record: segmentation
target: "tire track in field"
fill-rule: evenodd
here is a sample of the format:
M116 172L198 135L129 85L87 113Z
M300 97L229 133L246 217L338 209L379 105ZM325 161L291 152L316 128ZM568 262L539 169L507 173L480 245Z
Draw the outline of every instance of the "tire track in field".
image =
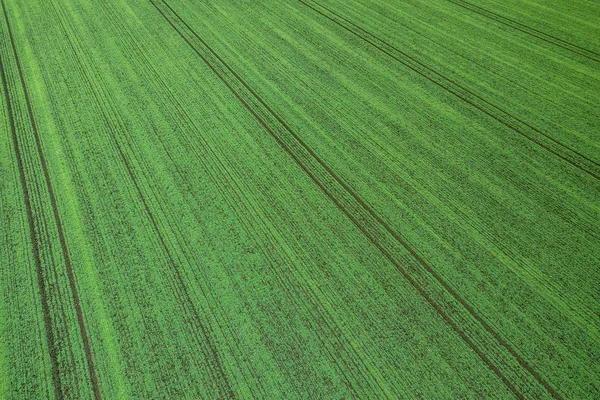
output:
M389 43L365 30L339 14L313 0L297 0L302 4L351 33L434 84L509 128L526 139L596 179L600 181L600 163L593 160L579 152L553 138L548 134L522 120L483 98L451 79L421 62L416 58L400 50Z
M244 193L237 181L231 174L228 168L223 164L221 159L209 143L203 138L202 140L216 162L220 165L221 173L227 175L235 188L229 189L230 193L234 193L238 200L233 202L228 199L227 190L220 187L225 185L207 166L203 156L194 151L192 152L198 160L209 174L213 182L219 188L218 190L241 221L245 219L236 210L235 205L241 205L247 210L246 203L239 193ZM153 68L147 59L143 51L136 49L131 49L140 59L144 59L152 70L153 74L146 79L159 82L161 86L169 96L169 101L173 104L179 104L177 108L180 112L181 116L174 119L178 120L180 119L188 121L191 125L195 127L194 120L183 109L178 100L172 93L168 85L160 78L160 74ZM281 286L285 288L290 298L298 298L298 296L309 299L310 303L309 311L320 309L316 304L319 304L318 295L314 292L314 288L302 289L299 293L297 289L291 288L287 280L281 278L280 274L273 273L280 283ZM332 336L338 338L335 334L336 330L341 330L336 322L330 323L334 320L326 309L324 313L316 311L315 319L325 326L326 326ZM172 161L179 175L188 185L191 184L183 172L179 170L173 160L168 148L155 130L156 137L163 147L165 152ZM322 338L319 338L323 347L327 349L332 359L339 369L340 373L345 376L348 385L354 386L346 376L347 372L345 369L340 367L338 358L331 354L331 349L328 348ZM359 361L367 371L370 371L361 358L356 355L350 357L356 371L361 370L355 359ZM257 223L244 224L244 229L249 236L260 242L260 239L256 238L255 232L250 228ZM346 346L353 347L347 340L340 337L337 344L342 349L350 355L351 351L346 350ZM266 259L270 260L270 264L273 268L277 265L281 265L279 261L274 261L264 250L262 246L258 246ZM192 150L194 146L186 137L186 144ZM381 391L386 392L381 386L381 382L378 382L376 378L372 380L377 383ZM284 256L279 256L287 259L287 263L292 262L289 256L286 252ZM179 246L186 247L191 250L188 243L181 244L177 238ZM217 297L208 287L214 300ZM256 213L247 211L246 215L250 216ZM165 215L169 212L164 210L161 205L162 210ZM344 364L348 367L348 362L344 360ZM201 132L199 128L195 128L197 132ZM266 337L264 333L261 328L261 334ZM114 15L112 21L117 20ZM282 361L278 357L278 362ZM297 393L301 393L299 389ZM265 224L263 220L261 223ZM140 45L134 42L134 44Z
M132 54L134 59L142 64L140 68L148 82L155 82L169 94L170 100L169 104L178 104L177 110L180 110L184 120L194 126L194 121L183 109L174 95L172 95L170 87L165 83L148 58L144 47L131 33L129 27L124 24L116 13L114 9L107 4L101 3L104 11L113 26L115 34L123 35L123 41L129 54ZM220 307L215 294L209 285L208 290L212 296L212 300L219 308L218 314L209 300L207 304L210 312L215 316L221 332L225 331L219 322L217 317L220 313L222 319L224 314L222 307ZM179 170L169 152L168 146L164 142L164 141L154 127L154 133L157 139L163 147L166 153L182 179L183 179L189 184L186 175ZM256 377L253 370L248 371L240 365L239 357L233 357L238 368L242 373L244 382L247 387L251 386L244 372L249 372L253 375L253 379L256 381ZM187 242L183 246L179 239L179 235L175 235L177 243L182 249L187 247L187 251L193 251L192 247ZM227 326L230 334L236 343L238 349L242 349L238 340L230 326ZM157 205L165 216L169 214L164 208L160 201L154 196ZM158 225L153 218L152 224L158 233ZM166 222L172 232L176 232L171 223ZM206 169L204 160L199 156L197 157ZM189 265L193 265L189 260L184 250L184 255L187 260ZM144 205L149 214L149 207L144 200ZM151 73L147 73L144 67L150 68ZM212 181L216 184L218 180L212 176ZM187 140L189 148L193 148L193 145ZM207 297L204 289L200 289L203 295ZM215 331L211 328L214 337ZM147 174L142 173L148 179ZM141 190L138 191L141 198ZM252 397L257 395L253 392ZM204 142L208 147L208 142ZM174 117L177 120L182 119ZM162 247L166 248L166 244Z
M182 307L190 313L204 340L198 336L198 332L194 330L192 334L201 349L203 343L208 347L206 356L215 363L217 378L215 382L220 380L223 384L224 398L233 398L233 392L220 360L217 349L209 333L210 328L203 322L197 309L192 300L188 290L171 250L170 250L146 199L135 175L134 169L122 146L117 139L118 135L112 127L113 123L121 127L125 133L127 129L117 113L105 108L113 108L109 105L104 107L105 102L100 97L85 67L82 67L81 72L87 85L91 88L91 92L103 115L105 121L109 121L110 140L116 149L128 175L134 186L137 194L152 227L159 241L161 247L168 260L167 264L174 273L176 279L175 288L176 286L175 296ZM73 44L61 17L58 16L61 28L67 38L72 51L82 65L75 43ZM111 98L101 91L105 98ZM177 289L182 294L178 295Z
M237 192L242 190L238 188L231 191L238 197L238 203L233 203L228 200L228 196L226 191L219 186L222 184L214 172L210 170L203 158L197 151L193 151L193 153L196 158L202 165L204 169L208 172L212 182L217 186L219 191L228 204L240 219L241 217L235 210L234 204L246 207L245 202L241 200ZM160 75L150 66L153 71L153 77L148 79L157 80L161 86L169 95L171 104L178 104L178 108L180 112L181 119L187 121L190 125L194 127L197 132L201 132L201 130L195 127L193 119L186 113L178 102L177 98L172 94L169 87L160 79ZM169 151L169 146L165 144L161 138L159 133L154 129L155 134L157 139L161 144L165 152L171 161L181 179L188 185L192 185L185 173L180 170ZM210 145L205 139L201 139L208 150L212 153L212 157L220 164L221 169L221 173L227 175L233 183L235 182L227 168L222 163L220 159ZM176 240L181 248L187 248L191 251L192 250L187 240L183 245L180 241L177 235ZM328 325L330 320L326 317L318 316L317 318L323 321L323 323ZM186 138L185 142L190 149L194 149L194 145ZM159 204L164 215L168 215L168 210L166 210ZM252 233L244 224L244 228L248 234L252 237ZM209 286L209 290L214 300L216 296ZM142 52L137 54L141 58L145 58L144 53ZM249 386L248 382L245 377L243 378L247 386ZM316 306L313 301L312 305L316 311L317 307ZM209 302L212 313L216 314ZM232 334L233 339L237 342L236 336ZM297 295L290 295L290 298L297 297ZM149 66L151 64L146 58L146 62ZM195 195L192 193L192 197L197 200ZM250 373L254 376L254 372L251 369ZM340 368L341 373L343 374L344 370ZM325 348L325 345L321 339L321 342ZM334 359L337 363L337 359L332 357L333 361ZM288 288L290 294L292 289ZM219 313L223 314L222 309ZM198 223L202 221L197 219ZM274 276L279 277L276 273ZM286 285L282 283L282 287ZM297 393L301 393L299 389ZM169 226L173 229L170 223ZM237 358L235 363L238 363ZM238 368L243 371L241 367ZM260 247L263 252L265 251ZM267 255L267 259L269 259Z
M557 46L575 54L579 55L585 58L596 62L600 62L600 54L597 53L554 36L537 29L521 23L517 21L464 0L446 0L458 6L512 28Z
M78 63L79 59L79 55L67 32L67 30L59 12L52 3L53 10L55 13L55 17L59 20L59 25L68 41L68 44L71 51L75 56L74 71L78 71L84 78L84 82L89 83L85 79L87 79L86 71L82 68L81 63ZM153 326L149 328L148 320L143 312L141 315L143 325L152 335L156 332L152 329L157 329ZM90 82L88 89L87 93L91 93L94 97L99 105L102 105L101 101L97 97L93 86ZM140 297L134 292L134 300L137 306L140 306ZM158 358L160 355L154 351L153 355ZM109 120L105 113L103 116L105 121ZM179 296L176 296L178 301L182 304ZM193 332L192 336L197 337L196 332Z
M163 2L178 22L171 20L152 2L167 21L215 73L239 100L330 199L381 252L428 302L446 322L516 396L522 399L528 390L538 390L540 386L554 398L561 399L560 394L535 370L519 355L517 351L496 332L414 249L409 243L396 233L346 184L303 141L217 53L163 0ZM509 370L515 363L529 375L520 377L526 390L522 391L514 385L500 368ZM404 267L398 254L408 252L410 259L414 265L408 269ZM492 343L492 359L485 354L485 343ZM194 37L195 44L187 38L184 32ZM533 378L534 384L529 377Z
M573 300L573 298L565 299L565 292L561 293L556 292L553 296L554 296L554 301L561 303L563 307L572 309L574 312L579 313L581 310L577 303L582 304L580 300ZM596 237L597 233L590 225L589 229L586 225L582 228L586 234ZM405 28L410 30L414 33L419 35L429 40L431 40L435 43L441 45L441 44L429 39L424 35L418 32L413 30L409 27L401 24L401 22L395 21L393 22L400 24ZM583 318L587 318L587 321L590 321L598 316L592 312L591 315L585 313L581 314ZM568 210L564 209L560 211L564 214L568 214ZM551 283L550 281L546 280L545 284L547 285ZM493 251L502 251L498 247ZM519 264L515 261L511 262L516 265ZM451 49L447 49L453 53L455 52ZM516 82L510 81L513 84L517 84ZM585 218L590 219L587 215ZM525 261L521 260L521 264ZM472 59L468 61L473 62ZM460 53L454 53L458 55ZM553 282L551 286L555 284ZM583 316L587 314L587 317ZM589 325L589 322L585 323ZM489 71L492 73L494 71Z
M197 51L194 47L192 43L187 40L172 22L154 2L153 0L150 0L151 3L175 30L192 48L197 54L199 56L204 59L201 53ZM253 114L263 126L273 134L269 129L267 125L265 125L264 120L260 118L257 114L255 114L253 109L248 107L247 103L241 98L229 84L227 81L222 79L223 81L228 87L244 105L249 110L253 113ZM381 391L381 392L386 394L386 397L389 397L389 391L385 389L381 386L383 384L373 376L373 380L377 385ZM284 283L285 280L280 280L279 274L274 274L279 280L283 287L286 287L289 293L292 293L294 290L287 287ZM206 63L212 71L220 77L221 76L214 67L214 65L205 60ZM318 297L314 292L314 290L309 290L307 298L312 299L312 297ZM326 322L326 324L330 330L334 331L334 327L329 326L328 318L319 318ZM174 10L165 2L163 2L172 12L176 14ZM352 360L356 368L359 369L357 364L355 360ZM364 365L364 361L359 357L357 357L363 365ZM327 316L331 320L333 320L327 312ZM289 260L289 255L286 254L285 257ZM369 372L370 370L366 365L365 367ZM251 234L252 238L256 235ZM235 182L235 178L231 181ZM345 371L341 373L345 375ZM182 18L177 17L182 21ZM314 304L313 300L310 301ZM240 203L244 205L244 202ZM270 259L271 257L266 256ZM311 291L314 293L309 293ZM203 39L197 38L201 40ZM216 159L218 160L218 156Z
M58 233L73 302L76 310L77 320L84 347L84 351L95 399L102 399L102 395L91 348L88 332L86 327L75 277L58 208L54 189L51 181L47 164L44 154L27 87L18 55L4 0L0 0L2 6L10 41L27 107L28 115L34 135L38 155L42 168L53 212L54 220ZM38 281L42 295L42 302L45 324L50 321L47 293L41 272L41 265L39 255L39 248L36 241L35 234L31 231L33 219L32 209L29 200L25 200L34 250L34 257L36 261L36 268L38 275ZM58 372L58 363L56 357L51 354L53 369L53 380L55 388L60 387L60 382L57 376ZM19 151L13 117L11 117L11 129L13 129L13 141ZM19 167L22 185L25 178L21 156L19 154ZM59 389L57 395L61 393L63 389ZM23 192L27 191L25 184Z
M35 226L29 191L26 182L24 164L22 159L20 146L18 142L17 134L12 107L12 101L10 98L4 66L4 63L0 55L0 79L2 79L3 87L12 137L13 146L17 161L17 167L24 199L34 262L36 270L38 286L40 292L43 318L46 335L46 342L49 352L51 364L52 383L55 395L57 399L62 398L62 390L59 373L57 355L55 350L56 344L52 328L52 323L49 308L49 302L41 265L38 242L36 237Z
M61 381L57 350L60 340L54 336L52 318L50 310L52 307L49 297L42 266L42 259L38 237L43 235L42 230L37 230L31 198L27 184L25 163L23 162L21 146L19 144L16 125L13 114L17 112L12 110L12 102L7 84L8 78L5 73L4 64L0 56L0 78L3 82L5 93L5 101L11 129L14 149L17 160L17 167L23 192L34 262L40 294L46 342L48 348L51 364L52 385L57 398L61 398L64 392ZM65 335L66 344L71 362L71 368L76 372L75 358L71 344L71 339L68 330ZM57 294L58 305L63 321L67 320L62 301L62 297L58 289ZM75 374L75 383L79 394L79 379ZM59 281L57 272L53 269L54 280ZM41 226L45 226L44 221L40 221Z

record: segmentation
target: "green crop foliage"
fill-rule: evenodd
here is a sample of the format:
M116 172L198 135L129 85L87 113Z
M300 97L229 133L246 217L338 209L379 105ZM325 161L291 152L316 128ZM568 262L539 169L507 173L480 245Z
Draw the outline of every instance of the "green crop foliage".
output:
M0 0L0 399L279 399L413 399L600 399L600 5L588 0L351 0L213 1L159 0Z

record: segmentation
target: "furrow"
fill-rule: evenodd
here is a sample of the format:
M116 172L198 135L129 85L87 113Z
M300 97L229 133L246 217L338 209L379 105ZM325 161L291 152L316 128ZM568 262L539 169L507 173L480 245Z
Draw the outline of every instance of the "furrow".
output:
M600 62L600 54L594 52L582 47L561 39L557 37L514 20L497 13L463 0L447 0L456 5L507 26L557 46L585 58L596 62Z
M51 368L52 382L56 398L62 398L62 390L59 373L57 355L55 349L57 345L54 336L51 317L49 307L48 295L41 264L39 248L29 190L26 181L25 170L15 124L13 113L12 104L7 83L7 77L5 71L5 63L0 54L0 77L2 81L5 95L5 100L11 133L13 146L16 158L22 192L26 210L28 228L36 271L38 287L40 293L43 319L46 335L46 344L48 348L51 362Z
M297 0L302 4L351 33L434 84L490 117L494 119L528 140L594 178L600 180L600 163L569 147L553 138L548 134L538 129L519 118L507 112L447 77L424 64L414 57L398 49L391 44L365 30L334 11L312 0Z
M238 201L232 202L226 199L232 194L239 198L238 194L241 190L228 170L223 164L220 156L214 153L212 146L202 137L203 143L211 154L211 159L219 165L218 171L213 172L209 172L212 180L216 186L220 187L226 185L222 178L217 178L224 174L228 177L225 181L233 183L236 187L221 192L224 198L230 205L233 210L241 205L245 207L245 204L252 203L245 200L239 199ZM312 300L307 310L317 310L321 309L313 300L316 296L314 292L308 293L305 292L299 293L290 288L285 279L280 279L280 275L275 272L275 266L279 264L270 264L274 269L273 276L276 276L282 285L287 288L290 298L298 299L299 298L307 298ZM186 114L184 109L179 104L179 100L173 96L169 96L169 101L173 104L177 104L181 115L175 120L180 121L185 121L194 127L194 121ZM330 315L315 315L316 320L328 328L332 332L340 328L336 326L330 326L333 320ZM207 171L211 170L207 166L203 156L194 151L193 152L199 162L204 165L204 167ZM185 136L185 146L191 150L197 146L189 139ZM250 237L255 237L256 235L250 227L246 226L246 230ZM339 343L338 345L346 351L350 343ZM160 76L150 76L153 81L161 82ZM348 367L343 367L338 365L340 373L344 374L344 369ZM187 247L189 253L191 250L187 244L181 244L182 249ZM350 355L352 360L357 359L363 361L355 355ZM163 85L164 92L169 93L169 88ZM289 258L284 263L293 264ZM143 57L143 52L137 52L142 59ZM180 172L180 176L187 181L184 175ZM339 358L332 357L337 363ZM353 369L362 369L355 365ZM196 128L201 137L201 130ZM168 153L168 149L165 145L165 152ZM263 252L268 259L272 258ZM162 142L158 134L157 139ZM246 215L253 215L249 211ZM165 216L168 210L164 210ZM198 224L203 221L198 220ZM262 250L264 246L259 246ZM239 217L243 220L242 216ZM333 337L337 337L335 334Z
M206 359L211 360L215 368L208 370L210 374L216 374L214 381L221 383L216 388L224 397L233 397L233 392L220 360L219 353L211 337L211 327L204 323L197 308L192 301L191 297L178 266L175 255L158 225L157 220L140 186L131 162L131 157L127 155L122 143L117 139L119 136L114 128L119 126L119 131L127 133L127 127L111 103L106 101L110 97L105 93L105 89L92 84L93 80L89 75L91 73L84 68L83 72L86 84L91 86L91 92L105 120L111 135L110 140L122 164L125 168L126 174L134 186L136 194L159 242L160 247L167 258L167 264L172 272L175 279L174 284L174 294L185 311L190 314L198 330L192 330L192 335L200 349L207 352ZM65 30L65 34L71 43L71 47L76 54L80 63L84 62L72 42L69 35ZM60 22L64 29L64 24Z
M170 24L210 67L282 147L338 207L364 234L437 311L440 315L504 383L518 397L528 395L534 392L540 394L546 392L556 398L561 398L557 391L510 346L466 301L462 299L408 243L375 214L373 210L321 160L263 100L219 57L169 5L163 2L168 9L167 13L158 8Z
M4 0L2 0L1 4L11 46L18 74L26 105L29 121L34 136L38 158L41 165L48 195L51 203L54 221L59 238L64 264L68 278L70 291L77 318L77 322L83 343L85 355L93 392L96 399L102 398L97 372L94 363L93 355L82 309L80 298L64 232L63 226L57 205L55 193L44 154L27 86L23 73ZM39 256L39 248L33 228L33 214L29 200L25 200L32 238L32 243L37 270L45 322L48 332L50 326L47 288L45 287L44 278L41 272L41 264ZM64 395L58 377L58 363L52 350L56 344L51 347L51 357L53 361L53 379L58 399ZM26 187L21 156L17 156L25 198L30 198ZM16 132L14 128L14 121L11 116L11 122L13 129L15 148L16 153L20 154ZM72 367L75 371L74 358L70 343L68 343L68 349L71 354ZM75 373L75 384L79 386L77 375ZM54 337L48 337L50 343L54 342ZM11 101L7 97L7 102Z

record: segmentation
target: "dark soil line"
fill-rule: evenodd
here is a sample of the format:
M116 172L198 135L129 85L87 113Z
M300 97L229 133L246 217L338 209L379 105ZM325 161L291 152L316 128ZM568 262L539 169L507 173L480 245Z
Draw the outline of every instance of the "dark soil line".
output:
M361 224L352 214L327 188L318 178L300 159L266 122L243 98L231 85L223 75L208 61L164 14L159 10L163 16L180 35L217 75L226 85L229 89L297 163L336 205L386 257L459 335L517 397L523 398L523 396L500 370L491 361L468 337L433 300L429 294L418 284L400 264ZM202 42L213 54L276 119L294 138L334 179L349 194L358 202L360 206L400 243L445 289L486 329L522 366L528 365L505 340L472 309L416 252L412 247L389 227L364 201L335 174L269 106L238 76L208 44L202 40L176 12L167 4L169 8L198 40ZM537 373L530 367L526 368L533 375Z
M342 16L321 5L313 0L312 2L327 11L330 15L317 9L303 0L297 0L301 3L374 47L436 85L474 107L509 128L523 137L596 179L600 181L600 173L588 170L575 159L580 158L596 167L600 168L600 164L566 145L553 138L548 134L532 126L479 96L449 78L427 66L414 58L374 35L366 31ZM572 155L564 155L526 133L523 129L516 126L519 122L528 129L544 137L565 150ZM336 19L332 15L342 20L364 34L359 33ZM400 57L405 57L420 67L415 67ZM460 91L472 96L475 100L467 99ZM377 40L381 45L368 38L365 34ZM496 112L491 112L485 109L486 105ZM434 75L440 78L444 84L435 79ZM392 49L392 51L384 49L382 45ZM393 52L401 54L399 58ZM426 70L427 72L419 70L419 68Z
M46 335L45 335L51 363L52 381L56 399L63 398L63 393L60 379L56 348L57 346L52 329L52 323L49 308L48 296L43 274L39 252L39 245L37 238L29 191L26 182L24 166L18 141L16 128L13 114L12 105L7 84L7 79L4 68L4 64L0 56L0 78L2 79L9 122L12 135L13 147L16 155L17 163L17 168L19 172L20 182L23 192L24 201L25 205L34 262L36 270L39 291L40 291L42 311Z
M463 300L414 250L411 246L410 246L382 220L375 213L368 209L369 213L393 236L398 240L425 269L480 323L502 346L506 348L509 352L519 363L526 370L556 399L562 399L561 395L536 371L488 324L476 313L474 309ZM364 40L413 70L437 85L449 91L448 89L428 76L415 69L371 41L352 30L329 16L306 3L302 0L297 0L318 13ZM509 114L476 95L463 88L459 85L397 49L378 38L377 39L400 53L409 58L421 66L438 75L495 108L510 116ZM454 92L451 92L504 124L510 127L517 132L522 133L495 116L482 109L477 105ZM584 169L551 150L541 143L535 142L536 143L574 165L583 171L599 179L600 177ZM361 30L364 30L336 13L319 4L319 6L341 19ZM364 204L361 199L357 198L361 205ZM346 186L343 182L339 182L344 186ZM598 165L591 160L588 161ZM528 136L522 135L531 140ZM525 124L524 121L517 120ZM563 145L567 149L572 150Z
M29 117L34 134L39 158L40 160L49 194L64 259L73 301L76 311L78 324L81 332L87 364L91 379L94 395L97 400L102 399L102 395L98 377L93 359L93 355L82 309L74 273L58 208L53 186L50 178L46 160L42 148L39 133L33 112L29 95L23 74L9 20L4 0L0 0L2 5L10 40L27 106Z
M306 172L312 177L311 173L306 168L289 150L277 135L277 134L273 132L269 126L251 107L231 85L221 73L217 71L213 65L205 58L181 32L163 12L160 8L156 6L152 0L151 1L152 4L172 27L188 44L205 63L222 81L238 99L252 114L261 124L294 159L303 169ZM194 32L191 28L164 0L163 2L180 21L183 22L193 35L205 45L240 81L247 89L251 90L219 56ZM254 96L267 108L266 104L253 92ZM385 392L376 379L373 378L383 393ZM317 184L323 189L322 183L318 182ZM278 120L280 119L269 109Z
M600 54L594 52L583 47L574 44L542 31L531 27L497 13L463 0L447 0L456 5L510 27L550 43L576 54L593 61L600 62Z

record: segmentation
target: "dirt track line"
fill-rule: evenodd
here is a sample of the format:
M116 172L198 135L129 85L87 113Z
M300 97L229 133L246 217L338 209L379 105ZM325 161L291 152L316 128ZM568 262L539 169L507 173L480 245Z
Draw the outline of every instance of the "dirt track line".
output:
M240 195L243 191L229 170L223 163L216 151L210 144L207 139L202 136L202 131L195 127L194 121L182 107L177 97L172 93L170 88L162 80L158 72L154 70L149 61L145 57L144 52L137 48L130 50L139 55L140 59L145 59L146 64L152 68L153 76L147 76L145 79L156 80L162 89L168 94L171 104L178 104L177 108L184 120L198 132L201 133L200 138L205 147L211 154L213 158L218 164L217 170L225 176L232 182L230 187L226 189L222 178L215 176L214 171L208 173L212 181L238 218L243 221L244 216L237 212L236 206L242 206L246 211L246 215L252 214L248 209L243 195ZM330 322L333 320L329 312L320 310L315 303L316 293L311 289L302 288L301 290L308 298L312 307L310 309L315 311L317 319L332 332L339 328L337 324ZM180 169L176 164L167 146L163 141L158 131L154 127L154 132L158 141L160 142L171 162L175 167L180 178L188 184L192 184L188 177ZM291 298L298 298L297 293L293 294L294 289L291 289L287 279L282 279L280 275L274 272L275 276ZM342 339L336 338L340 347L350 354L351 352L348 348L353 347L344 336ZM206 163L206 160L196 151L192 151L197 160L201 163L206 170L210 170ZM355 359L362 361L357 355L351 355L352 363L356 370L360 369ZM189 138L182 137L189 149L193 149L194 147ZM244 226L244 229L249 236L254 237L255 233L248 226ZM344 369L340 368L340 372L345 376L348 384L352 384ZM271 258L265 251L263 247L259 246L260 250L267 259ZM228 197L227 189L232 191L228 194L231 194L238 200L232 201ZM213 314L217 315L209 301L208 305ZM234 340L238 348L240 347L237 338L233 335ZM214 300L216 297L209 286L209 290ZM325 341L319 336L322 345L326 347ZM245 376L244 381L248 387L250 385ZM277 266L272 260L270 263L273 268ZM337 358L333 358L338 366L340 361ZM181 246L186 246L189 250L189 244L186 243ZM251 369L250 373L256 378L254 373ZM256 244L261 239L255 238ZM235 359L240 369L239 360ZM191 197L196 198L195 192ZM224 314L221 308L219 313ZM114 12L107 9L109 13ZM342 362L347 363L346 359ZM300 390L296 393L301 394ZM139 46L139 42L135 43Z
M213 158L218 164L217 170L226 176L232 185L226 189L222 179L210 172L211 181L217 186L219 191L231 207L233 211L241 221L245 218L237 212L236 206L242 206L246 211L246 216L254 214L248 210L246 202L241 194L243 191L236 180L207 139L202 136L202 131L195 128L201 134L200 138L205 147L211 154ZM311 288L292 289L287 279L283 279L274 269L274 275L291 298L298 298L298 293L294 290L298 290L306 296L311 305L310 310L314 310L315 316L322 325L328 329L332 333L341 328L334 322L332 317L328 310L322 310L316 305L317 299L317 293ZM161 89L165 90L169 97L172 104L178 104L178 109L181 114L181 118L187 121L190 125L195 127L194 121L182 107L177 97L173 94L168 86L162 80L156 71L153 70L154 76L146 78L152 80L157 80L161 86ZM350 356L352 365L357 371L361 369L358 364L362 364L365 370L370 370L363 361L353 350L352 345L344 335L341 339L336 337L337 345ZM163 142L155 127L154 131L158 140L162 145L166 153L182 179L189 184L191 184L188 177L177 167L167 147ZM339 358L332 356L340 371L345 377L347 384L354 386L348 377L347 372L344 368L339 367ZM192 152L205 169L209 170L205 159L195 151ZM255 232L248 226L243 227L250 237L256 237ZM190 150L194 147L189 138L184 138L185 142ZM260 250L268 260L270 257L261 245ZM237 200L232 201L228 197L227 189L232 191L228 195L235 196ZM327 347L324 339L319 336L322 346ZM141 58L145 57L143 51L138 53ZM278 266L272 260L270 263L272 267ZM348 360L342 360L348 367ZM261 239L255 238L257 244ZM146 59L146 63L151 64ZM195 198L195 193L191 195ZM287 259L290 258L286 253ZM303 279L302 276L297 279ZM360 396L359 392L355 393ZM252 224L249 226L256 226Z
M500 335L476 313L474 309L463 300L417 253L412 246L397 234L383 221L378 217L372 209L327 166L269 106L236 74L206 42L197 35L191 28L169 5L164 3L187 29L229 72L260 104L294 139L297 145L301 146L303 152L307 153L312 160L317 162L318 168L325 170L328 175L366 212L368 217L379 225L417 261L471 317L501 345L536 381L556 398L562 398ZM380 243L380 240L371 234L348 208L334 195L329 187L321 182L319 178L306 164L301 158L273 129L270 125L233 86L219 69L212 64L205 55L200 52L166 15L159 9L162 15L171 25L226 85L230 90L296 162L334 203L362 232L402 274L471 348L518 398L525 397L500 370L467 335L463 329L451 319L448 313L441 308L426 291L407 271L398 261L394 255Z
M542 148L596 179L600 181L600 164L566 145L553 138L548 134L522 120L467 89L456 82L431 68L410 55L398 49L391 44L370 33L347 19L313 0L309 0L323 10L322 11L303 0L297 0L302 4L346 30L431 82L509 128L526 139Z
M39 245L36 236L36 232L29 192L26 181L24 166L18 141L12 106L7 84L7 79L4 68L4 63L0 56L0 77L3 83L3 89L5 93L5 99L12 136L13 146L16 155L17 163L17 168L19 172L20 182L22 188L33 255L34 262L37 276L38 286L40 292L44 326L45 326L46 338L51 364L51 369L53 386L56 398L62 398L62 390L58 368L55 339L53 332L46 286L44 280L39 252Z
M463 0L446 0L452 3L463 8L505 25L542 40L555 45L559 47L593 61L600 62L600 54L594 52L583 47L574 44L549 34L537 29L533 28L514 20L497 13Z
M173 287L174 295L184 311L189 313L198 329L192 332L193 339L203 351L205 357L213 360L216 368L217 380L220 379L223 383L224 397L229 398L233 397L233 391L226 376L215 345L210 338L209 329L200 316L198 311L191 298L186 285L172 253L167 246L165 238L161 231L137 180L131 163L125 154L110 123L109 124L110 139L115 147L129 177L135 188L138 197L157 237L161 247L167 259L167 264L173 272L175 279ZM105 106L96 89L77 50L77 46L73 42L69 36L65 24L53 2L53 7L63 32L67 38L69 46L74 55L79 62L79 69L84 81L89 87L94 99L106 121L111 121L111 117L115 118L114 123L124 128L124 124L117 113L104 108L111 108L110 104ZM202 337L198 335L199 331ZM207 346L206 350L203 344Z
M93 358L93 355L83 313L74 273L58 208L54 189L50 177L45 157L43 153L39 132L36 124L30 99L17 51L4 0L0 0L1 2L9 36L26 102L29 118L34 135L38 154L43 171L46 184L50 198L55 222L59 237L73 301L76 311L77 319L83 342L85 355L91 379L93 392L96 399L102 399L102 395L99 380Z
M423 265L448 292L452 294L483 327L491 333L494 337L519 363L525 369L556 399L562 399L561 395L536 371L496 332L478 315L472 307L462 300L454 290L416 253L412 247L405 245L405 241L372 211L372 215L385 227L387 231L399 241L411 254L416 259ZM428 75L423 73L406 62L367 38L361 35L334 18L319 10L302 0L297 0L301 3L382 51L386 54L447 91L455 95L523 136L597 179L600 179L600 175L595 174L585 169L539 142L526 135L511 124L485 110L479 105L443 85ZM371 36L428 71L437 75L446 81L479 100L541 134L559 145L596 165L600 165L557 141L549 136L506 112L451 80L412 57L366 31L342 16L316 2L312 2L348 24ZM357 198L358 201L363 202Z
M215 69L214 65L207 60L203 54L199 52L187 38L182 33L155 3L153 0L149 0L152 4L163 17L173 28L188 44L206 64L223 82L238 99L253 115L269 133L275 137L279 144L283 146L282 142L278 138L268 125L246 102L217 69ZM166 2L162 1L180 21L184 23L193 34L208 48L209 46L199 37L195 33L187 24ZM380 389L389 399L389 395L385 389L381 387L380 382L375 378L373 378ZM211 49L211 52L228 68L229 68L221 58ZM238 77L242 83L244 82ZM235 74L231 69L229 70ZM262 103L267 107L266 104Z

